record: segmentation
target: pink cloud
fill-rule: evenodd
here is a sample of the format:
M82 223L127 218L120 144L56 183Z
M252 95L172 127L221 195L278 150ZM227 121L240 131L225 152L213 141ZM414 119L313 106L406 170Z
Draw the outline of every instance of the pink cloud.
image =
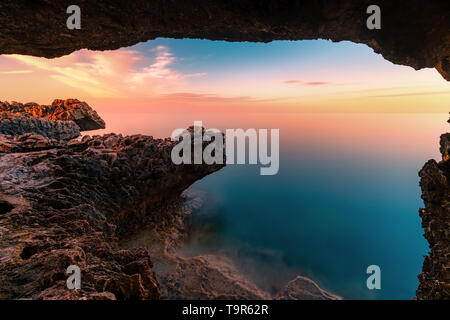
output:
M174 70L173 64L177 59L166 46L157 46L151 51L152 55L148 56L138 51L126 49L100 52L85 50L78 51L70 55L54 59L49 59L17 55L10 55L6 57L22 64L31 72L38 71L42 74L63 84L87 93L94 97L152 96L165 92L169 92L183 87L183 80L190 77L201 76L205 74L184 74Z
M283 83L288 84L302 83L301 82L300 80L286 80L284 81L283 82Z
M311 81L307 82L300 80L286 80L282 82L286 84L300 84L306 86L317 86L329 84L329 82L321 81Z
M329 82L319 81L314 81L312 82L308 82L304 83L304 85L311 86L317 86L329 84Z

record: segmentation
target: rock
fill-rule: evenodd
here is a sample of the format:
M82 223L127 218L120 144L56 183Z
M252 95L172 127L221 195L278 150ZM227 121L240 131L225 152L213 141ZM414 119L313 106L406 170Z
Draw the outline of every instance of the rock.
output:
M290 281L275 297L275 299L280 300L342 300L342 298L322 289L312 280L308 278L301 276L297 276L294 280Z
M77 138L80 134L80 127L72 121L54 121L43 118L39 118L24 114L25 115L11 113L11 114L0 112L0 134L13 135L20 135L32 132L45 137L61 140L72 139Z
M18 123L25 118L26 123L21 125L25 128L18 126L16 134L21 134L25 132L32 132L27 130L34 130L33 132L41 134L46 133L44 129L48 128L49 133L43 135L50 137L50 135L57 136L53 132L58 130L51 128L64 126L63 130L75 130L73 123L77 125L79 129L75 131L83 131L101 129L105 129L105 122L99 116L87 103L74 99L69 99L65 100L55 99L51 105L39 105L35 103L28 103L24 104L16 102L0 102L0 114L6 114L6 117L16 117ZM11 134L7 132L0 133Z
M172 260L166 260L171 263L162 268L155 269L162 288L162 294L169 299L208 300L218 299L235 300L264 300L271 299L270 294L262 290L242 275L232 262L225 257L219 254L207 254L188 258L177 255L172 255Z
M66 24L67 0L43 0L31 6L27 0L3 2L0 6L0 25L2 32L0 36L0 54L22 54L40 56L49 58L61 56L83 48L94 50L112 50L159 37L180 38L194 38L233 41L254 41L328 39L335 41L347 40L366 44L391 62L410 66L416 69L435 67L445 79L450 80L450 38L447 33L450 28L450 5L448 1L434 0L410 0L407 4L390 0L379 0L375 3L381 8L381 30L371 30L367 28L366 22L369 15L365 12L372 1L346 0L337 2L309 0L298 1L294 0L283 1L261 0L220 1L198 0L194 2L155 0L121 0L115 1L99 0L94 2L84 1L79 4L82 14L82 28L78 30L68 30Z
M47 114L43 116L53 120L72 120L80 127L80 131L84 131L101 129L105 129L105 124L104 120L100 118L96 111L91 108L87 103L78 101L77 99L72 99L62 100L58 99L53 101L52 105L46 109Z
M166 207L195 181L220 169L224 165L174 165L170 159L170 151L176 143L166 139L155 139L143 135L125 136L110 134L102 136L85 137L80 141L63 141L29 133L22 136L0 135L0 225L1 229L0 254L0 299L159 299L160 288L152 269L152 263L147 249L138 247L123 249L118 246L119 239L125 235L132 233L154 217L155 213ZM82 274L80 290L72 291L66 289L66 268L73 264L79 266ZM161 211L165 215L170 215L171 211Z
M190 209L185 213L185 203L181 197L178 202L174 201L170 209L171 215L169 216L162 214L141 230L128 236L120 244L122 248L145 247L150 253L154 265L153 270L160 285L161 297L165 299L199 299L203 300L207 299L252 300L270 299L271 295L259 288L238 271L229 258L219 254L205 254L187 258L178 251L188 233L185 227L185 222L190 213Z
M450 174L450 161L449 157L450 133L442 134L440 140L442 159L438 164L435 160L429 160L419 173L420 179L420 186L422 190L422 198L426 207L419 210L419 214L422 219L422 226L424 230L424 235L429 244L430 250L429 255L425 257L421 274L418 276L419 280L419 287L416 293L418 299L450 299L450 186L449 182Z
M0 153L22 152L44 150L52 148L62 148L65 144L65 143L55 139L50 139L41 135L32 133L28 133L18 136L4 135L0 133Z

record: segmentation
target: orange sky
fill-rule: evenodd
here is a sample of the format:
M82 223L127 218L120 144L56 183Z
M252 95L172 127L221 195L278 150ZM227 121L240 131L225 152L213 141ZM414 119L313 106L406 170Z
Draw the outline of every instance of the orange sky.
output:
M178 112L194 109L200 112L211 111L237 111L241 110L263 112L359 112L444 113L449 111L450 92L448 83L433 68L416 71L411 68L392 64L366 47L362 49L359 45L347 43L345 48L366 55L364 63L344 64L345 56L339 59L339 44L327 43L334 58L318 56L328 64L322 68L310 68L311 62L304 58L299 63L294 57L290 63L295 66L296 74L288 63L281 63L276 69L277 61L267 53L259 69L246 68L245 62L217 57L215 62L219 65L228 63L227 68L209 67L186 71L184 65L189 66L189 51L174 52L169 45L149 42L145 44L113 51L98 52L82 50L57 59L49 59L15 55L0 55L0 100L30 101L46 104L57 98L76 98L86 101L95 108L125 108L138 111L149 109L156 111L161 108L170 108ZM217 51L211 41L210 49L212 56ZM203 57L197 57L196 63L201 66ZM284 51L291 49L282 47Z

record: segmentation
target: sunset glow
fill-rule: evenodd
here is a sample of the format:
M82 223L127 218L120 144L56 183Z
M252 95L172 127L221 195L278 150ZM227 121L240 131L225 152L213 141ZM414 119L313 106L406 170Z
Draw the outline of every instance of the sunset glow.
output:
M267 44L250 43L246 45L202 40L185 40L157 39L128 48L104 52L83 50L55 59L50 59L16 55L0 56L0 95L3 100L31 101L45 104L57 97L64 98L75 97L88 102L97 109L112 108L150 109L169 108L185 110L191 108L203 111L217 111L221 110L271 112L357 112L447 113L450 93L446 82L434 68L416 71L409 67L392 64L366 46L347 42L333 43L325 40L288 42L278 41Z

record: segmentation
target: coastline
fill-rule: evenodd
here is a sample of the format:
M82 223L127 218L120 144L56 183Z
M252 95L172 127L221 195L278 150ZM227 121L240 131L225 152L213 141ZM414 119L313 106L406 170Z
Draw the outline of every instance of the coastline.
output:
M168 139L158 139L141 135L125 136L113 134L77 137L71 135L69 139L60 139L60 132L76 126L81 131L103 128L104 123L88 105L75 99L57 100L50 106L40 106L36 104L2 103L2 114L13 114L19 125L22 119L37 119L41 121L25 121L28 134L18 130L18 135L12 135L9 118L1 123L5 132L0 131L0 174L2 181L0 192L0 299L129 299L189 298L212 299L220 298L237 299L270 299L270 295L258 288L241 274L226 257L218 255L205 255L189 258L177 254L176 250L186 233L186 219L198 203L194 201L187 205L181 195L191 184L209 174L221 169L225 165L174 165L170 159L170 153L175 143ZM81 290L66 290L66 267L77 265L83 274ZM40 126L42 121L64 121L56 126ZM149 246L147 241L151 234L142 226L148 226L154 233L150 242L160 246ZM54 119L56 109L61 109L65 119ZM328 298L334 295L322 295L320 289L318 297L313 294L309 298ZM134 236L136 240L123 241ZM185 272L193 277L184 277ZM82 126L88 122L88 129Z

